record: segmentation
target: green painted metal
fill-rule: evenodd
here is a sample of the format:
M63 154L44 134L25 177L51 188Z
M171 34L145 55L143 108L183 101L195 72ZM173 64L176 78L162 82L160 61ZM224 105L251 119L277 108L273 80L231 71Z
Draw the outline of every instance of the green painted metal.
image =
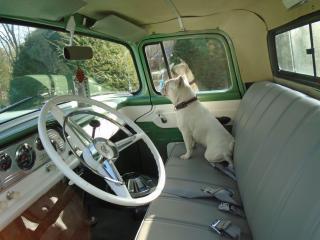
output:
M205 32L201 31L195 31L185 32L170 34L162 34L152 35L142 40L139 44L139 51L141 63L143 67L145 76L146 76L150 93L152 104L163 104L169 102L165 100L159 100L160 98L164 98L157 93L152 86L152 80L151 76L149 72L148 65L147 61L144 56L144 46L148 44L155 43L162 41L176 39L200 38L205 37L215 38L221 41L224 46L226 50L230 73L231 81L232 85L231 88L225 91L211 91L199 93L198 95L201 101L228 100L230 100L230 94L232 95L231 99L240 99L244 94L245 90L245 86L241 79L240 73L236 59L235 51L231 40L226 33L220 30L209 30Z
M38 120L39 119L35 118L17 125L16 125L12 128L0 132L0 148L2 148L14 142L22 139L28 136L37 132L37 124ZM56 126L57 123L54 121L48 121L48 127L51 127Z

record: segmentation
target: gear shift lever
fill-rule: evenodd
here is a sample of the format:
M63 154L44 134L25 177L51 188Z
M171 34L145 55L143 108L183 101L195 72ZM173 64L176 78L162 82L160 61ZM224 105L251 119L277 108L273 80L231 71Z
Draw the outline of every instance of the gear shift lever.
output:
M89 124L93 129L92 133L92 137L94 140L96 129L97 128L100 126L100 121L95 119L92 119Z

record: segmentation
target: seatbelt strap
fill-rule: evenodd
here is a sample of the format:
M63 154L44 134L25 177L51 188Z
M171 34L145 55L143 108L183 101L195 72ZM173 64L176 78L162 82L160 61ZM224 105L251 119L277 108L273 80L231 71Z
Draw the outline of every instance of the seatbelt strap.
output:
M232 222L228 220L216 219L210 226L210 228L219 235L221 236L225 236L229 237L233 239L239 240L240 239L241 231L240 227L237 226L231 223Z
M212 163L212 166L221 172L229 177L235 181L237 180L235 173L234 167L229 164L230 165L226 166L221 162L217 163Z
M208 187L208 186L201 189L203 192L209 196L213 197L219 201L229 203L237 206L241 206L241 204L234 200L233 195L235 194L230 190L225 188L217 187L219 188Z
M230 203L223 202L219 204L218 209L221 211L227 212L237 216L245 218L243 217L245 217L245 213L244 212L240 207L230 204Z

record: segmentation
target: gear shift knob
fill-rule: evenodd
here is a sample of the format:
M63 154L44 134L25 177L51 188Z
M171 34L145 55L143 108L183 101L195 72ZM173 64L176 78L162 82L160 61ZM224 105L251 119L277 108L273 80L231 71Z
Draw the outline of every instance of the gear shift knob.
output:
M92 119L89 123L89 125L93 128L92 135L93 140L95 136L96 127L97 129L100 125L100 121L95 119Z

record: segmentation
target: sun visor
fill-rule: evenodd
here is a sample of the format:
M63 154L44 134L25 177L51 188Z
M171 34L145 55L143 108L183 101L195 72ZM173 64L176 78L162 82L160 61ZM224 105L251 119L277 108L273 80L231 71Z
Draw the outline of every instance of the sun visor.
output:
M92 30L112 36L123 40L132 41L134 42L139 40L145 36L147 35L147 34L146 30L130 22L115 15L110 15L98 21L91 27Z
M87 4L85 0L40 0L42 1L36 0L0 0L0 14L3 15L18 17L22 17L42 19L56 21L68 15L71 15L75 13L81 8Z

